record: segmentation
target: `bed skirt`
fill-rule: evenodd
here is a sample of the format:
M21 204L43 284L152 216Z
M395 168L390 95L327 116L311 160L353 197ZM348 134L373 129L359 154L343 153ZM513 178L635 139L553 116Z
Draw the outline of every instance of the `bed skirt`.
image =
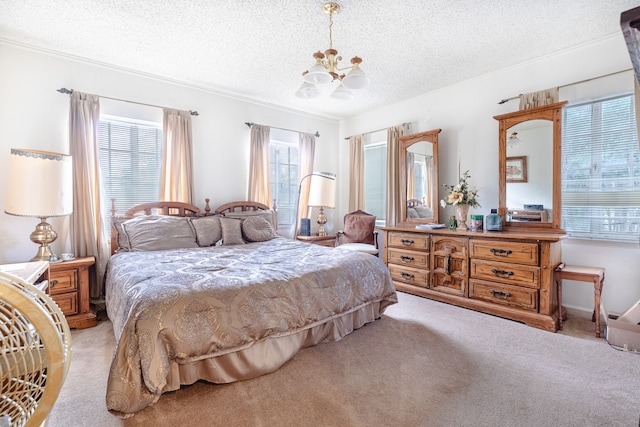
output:
M164 389L153 397L151 402L146 402L143 396L127 396L122 391L107 394L107 408L122 408L122 411L110 409L111 413L121 418L129 418L138 411L157 402L162 393L178 390L183 385L189 385L201 380L217 384L221 384L254 378L275 371L295 356L299 350L325 342L337 341L359 328L381 317L386 307L394 303L388 299L371 302L353 310L316 324L309 325L303 329L278 336L272 336L253 343L242 349L213 357L198 359L176 359L171 361ZM127 402L142 403L142 407L127 407ZM129 393L138 391L135 389L128 389Z

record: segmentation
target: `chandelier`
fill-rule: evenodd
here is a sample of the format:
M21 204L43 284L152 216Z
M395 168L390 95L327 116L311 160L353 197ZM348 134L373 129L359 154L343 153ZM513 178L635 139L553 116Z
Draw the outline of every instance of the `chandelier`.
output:
M333 49L332 42L332 37L333 15L340 12L340 6L334 2L326 2L322 8L323 12L329 14L329 48L323 54L320 50L314 53L315 63L311 68L302 73L304 81L300 87L296 92L296 96L309 99L319 96L321 92L317 85L324 85L337 80L341 83L330 96L334 98L347 100L355 98L352 91L365 88L369 84L369 79L360 68L361 58L355 56L350 61L352 65L346 67L340 68L339 63L342 59L337 50ZM350 70L348 74L338 74L338 71Z

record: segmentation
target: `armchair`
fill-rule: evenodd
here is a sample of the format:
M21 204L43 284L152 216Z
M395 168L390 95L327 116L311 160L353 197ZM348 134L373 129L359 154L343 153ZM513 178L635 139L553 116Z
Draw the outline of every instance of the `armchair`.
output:
M370 214L361 210L346 214L344 218L344 226L343 230L337 232L335 246L342 249L368 253L377 256L379 252L377 238L378 233L375 229L376 216Z

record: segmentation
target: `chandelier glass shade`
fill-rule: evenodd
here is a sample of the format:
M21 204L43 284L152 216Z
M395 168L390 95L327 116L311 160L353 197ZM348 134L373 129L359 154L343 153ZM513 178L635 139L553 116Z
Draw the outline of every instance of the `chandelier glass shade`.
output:
M521 140L517 137L518 133L516 132L512 132L510 136L508 137L507 142L507 146L512 148L518 146L521 142Z
M323 11L329 15L329 33L330 39L329 48L323 54L320 50L313 54L315 61L314 65L308 70L302 73L304 81L296 93L296 96L303 98L313 98L318 96L322 93L316 85L325 85L337 80L341 83L330 96L337 99L353 99L354 96L351 90L359 90L365 88L369 83L369 79L366 75L360 68L362 59L356 56L351 59L351 65L340 69L339 64L342 58L332 46L332 16L340 11L340 6L334 2L328 2L323 5ZM347 74L339 74L339 71L350 70Z

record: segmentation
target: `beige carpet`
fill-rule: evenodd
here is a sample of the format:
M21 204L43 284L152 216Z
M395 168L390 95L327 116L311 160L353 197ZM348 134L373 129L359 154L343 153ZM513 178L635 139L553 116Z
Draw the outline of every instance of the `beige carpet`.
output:
M593 324L587 319L570 317L561 333L549 333L511 321L401 293L399 303L389 308L383 318L356 331L339 342L324 344L303 350L277 372L251 380L225 385L215 385L201 382L162 396L157 404L126 420L118 419L107 412L104 399L108 372L114 340L110 321L102 320L95 328L73 331L73 356L69 374L47 424L51 427L86 426L484 426L637 426L640 418L640 355L618 351L593 336Z

